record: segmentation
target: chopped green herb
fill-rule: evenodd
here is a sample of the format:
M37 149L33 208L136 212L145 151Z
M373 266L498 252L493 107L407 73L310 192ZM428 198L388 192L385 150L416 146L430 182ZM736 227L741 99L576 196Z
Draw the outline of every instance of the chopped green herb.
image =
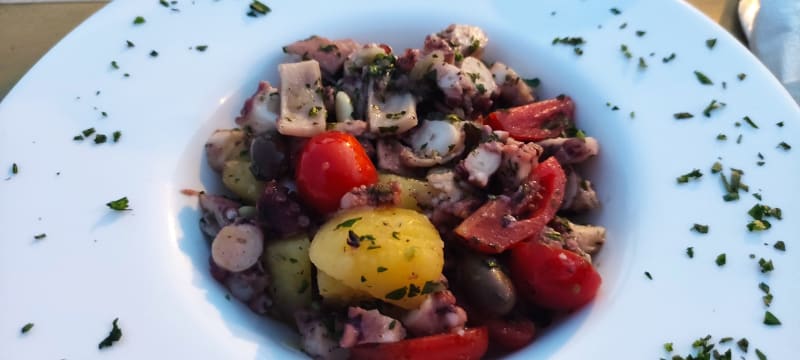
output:
M421 292L422 295L428 294L436 291L440 289L440 283L435 281L426 281Z
M126 46L129 48L135 47L135 44L129 40L126 40Z
M733 340L733 338L731 337L724 337L719 340L719 341L720 344L724 344Z
M388 326L389 331L390 330L393 330L395 328L397 321L398 320L392 320Z
M378 266L377 268L377 272L380 273L384 272L388 270L387 268L382 266Z
M393 239L400 240L399 233L400 232L394 231L393 231L391 235Z
M759 360L767 360L767 357L762 351L757 348L756 347L755 352Z
M97 144L101 144L106 142L107 140L107 136L103 134L97 134L94 139L94 143Z
M35 234L34 239L39 240L43 239L47 236L46 233L41 233L36 235Z
M749 116L744 116L743 119L745 122L753 128L757 129L759 128L752 120Z
M647 32L642 30L638 30L635 32L638 37L641 37L645 35L646 33Z
M715 174L720 172L722 169L722 165L720 162L716 162L712 165L711 170L711 172Z
M757 220L761 220L767 217L773 217L779 220L782 220L782 210L779 208L773 208L769 206L761 204L756 204L748 211L748 215Z
M630 112L629 116L631 119L635 118L635 112L631 111L633 112Z
M114 69L119 69L119 66L117 62L115 61L111 61L111 67Z
M129 205L129 201L126 197L122 197L122 198L108 202L106 205L107 206L111 209L117 211L132 210L128 207Z
M356 217L358 218L353 218L346 220L339 224L333 229L337 230L341 228L350 228L357 222L363 218L361 217Z
M613 15L620 15L622 13L618 8L614 7L615 8L611 8L610 11Z
M205 52L207 50L208 46L206 45L199 45L195 46L195 49L200 52Z
M699 224L695 223L692 227L691 230L695 231L702 234L707 234L709 230L709 226L707 225Z
M726 104L721 102L717 102L717 100L713 99L707 106L703 111L704 116L706 117L710 117L711 116L711 112L720 108L726 105Z
M17 163L12 163L11 170L12 174L18 174L19 170Z
M721 133L717 135L716 139L722 141L728 140L727 139L727 135Z
M775 124L777 125L775 126L782 127L784 126L784 123L785 122L781 121Z
M361 283L366 282L366 278L362 275L360 278L360 281L363 282Z
M103 117L107 117L108 116L107 112L103 111L102 110L101 114Z
M250 11L247 15L254 17L258 14L262 15L266 15L267 13L271 12L271 9L266 5L257 0L253 0L251 4L249 5Z
M752 220L751 222L747 224L747 228L749 232L758 231L762 231L767 230L771 227L771 223L766 220Z
M744 73L739 73L737 76L737 78L741 81L745 79L747 75Z
M523 80L527 86L528 85L531 88L536 88L541 85L540 84L541 82L539 78L535 78L531 79L523 79Z
M639 57L638 67L641 69L646 69L648 65L647 64L643 57Z
M34 326L34 324L32 323L27 323L21 328L20 332L23 334L28 333Z
M668 342L663 345L666 352L671 352L675 349L673 349L673 344L672 342Z
M145 18L141 16L137 16L133 21L133 24L138 25L142 24L146 22Z
M169 3L165 0L159 0L160 5L162 5L164 7L169 7Z
M627 26L628 25L626 21L625 23L622 23L619 27L619 29L625 29Z
M574 51L576 55L583 55L584 52L583 52L582 48L578 47L575 47L573 51ZM485 87L482 91L481 88L482 86L483 88L483 84L477 84L478 89L481 94L485 93Z
M740 134L737 138L736 143L739 144L741 143L743 135L742 137L742 134Z
M322 107L318 106L314 106L309 109L308 114L309 117L313 117L318 115L322 109Z
M675 59L676 58L676 54L674 53L672 53L668 56L663 58L662 61L663 63L667 63Z
M694 256L694 251L693 247L687 247L686 249L686 253L689 258L693 258Z
M391 134L397 132L397 131L399 128L399 127L395 125L393 126L382 126L378 128L380 134Z
M581 37L567 37L559 38L557 37L553 39L552 43L553 45L558 44L563 44L567 45L576 46L581 45L586 43L584 39Z
M620 50L626 58L630 59L633 55L632 54L629 50L628 46L625 44L621 44L620 46Z
M335 44L329 44L327 45L320 45L319 50L326 53L329 53L333 51L338 49L337 45Z
M412 283L412 284L409 285L409 288L407 296L410 298L414 297L420 294L421 289L417 286Z
M76 141L80 141L84 140L84 137L81 135L77 135L73 137L73 140Z
M779 240L772 246L776 249L780 251L786 251L786 249L784 241L780 240Z
M89 128L84 130L83 129L82 133L84 137L88 137L93 134L94 134L96 130L93 128Z
M390 292L385 295L385 298L392 300L399 300L406 296L407 291L407 287L405 286L394 290Z
M699 71L695 70L694 73L697 79L701 84L706 85L712 85L713 81L709 79L706 75Z
M152 50L149 55L152 57L157 57L159 55L157 51L153 50Z
M112 134L112 138L114 143L118 142L121 137L121 132L119 131L114 131Z
M650 280L654 279L653 278L650 272L646 271L645 270L644 275Z
M761 273L766 273L770 272L774 270L774 266L772 260L765 260L764 258L760 258L758 262L760 269Z
M781 325L781 323L779 319L773 314L769 311L766 311L765 314L763 323L770 326Z
M122 336L122 332L118 325L118 318L115 318L112 323L112 329L106 338L101 341L98 346L98 349L103 349L103 348L112 346L114 342L120 340Z
M682 175L676 178L677 182L677 183L681 184L689 182L690 179L697 179L701 178L703 174L702 173L699 169L695 169L690 172Z
M673 114L673 115L675 119L684 119L693 118L694 116L693 114L686 112L681 112Z
M722 266L726 264L726 255L727 254L723 253L721 254L720 254L716 257L715 262L718 266Z
M778 147L782 149L787 151L791 149L791 147L788 143L784 142L782 142L778 144Z
M705 43L708 48L709 49L713 49L716 44L717 40L716 38L706 39Z
M737 340L737 345L741 351L747 353L749 345L749 343L748 339L744 338L741 338L738 342Z

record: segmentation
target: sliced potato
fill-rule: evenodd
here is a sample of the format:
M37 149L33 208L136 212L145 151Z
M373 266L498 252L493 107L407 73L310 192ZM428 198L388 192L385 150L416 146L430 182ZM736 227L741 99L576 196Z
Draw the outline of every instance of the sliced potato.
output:
M312 300L311 273L311 263L309 257L309 238L305 235L300 235L282 240L274 241L268 243L264 252L263 261L271 277L271 282L269 286L269 291L274 301L273 308L278 316L288 320L293 319L293 315L296 310L310 306Z
M421 207L427 206L431 203L432 191L433 191L428 182L392 174L383 173L379 175L378 182L382 184L388 184L395 181L401 188L401 200L399 206L403 208L414 210L421 210Z
M339 213L321 227L311 243L310 259L318 269L350 288L368 293L374 297L407 309L417 309L440 278L443 265L443 243L436 229L424 215L412 210L400 208L366 209L361 208Z
M250 170L250 162L245 160L229 160L223 165L222 176L223 184L230 190L249 204L255 204L258 199L263 192L265 186L264 182L257 180Z
M369 294L362 291L351 288L340 281L321 271L317 271L317 283L319 290L319 292L326 304L341 306L355 304L363 300L371 300L373 297Z

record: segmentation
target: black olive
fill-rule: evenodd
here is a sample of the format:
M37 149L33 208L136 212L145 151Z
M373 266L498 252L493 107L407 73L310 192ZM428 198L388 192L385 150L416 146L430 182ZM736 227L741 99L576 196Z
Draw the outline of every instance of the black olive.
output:
M494 258L465 252L459 257L458 272L458 280L472 304L482 311L495 315L504 315L510 312L516 303L517 298L515 289L511 281Z
M257 179L264 181L278 179L286 173L288 167L285 141L279 134L268 132L257 136L251 142L250 151L251 163L250 170Z

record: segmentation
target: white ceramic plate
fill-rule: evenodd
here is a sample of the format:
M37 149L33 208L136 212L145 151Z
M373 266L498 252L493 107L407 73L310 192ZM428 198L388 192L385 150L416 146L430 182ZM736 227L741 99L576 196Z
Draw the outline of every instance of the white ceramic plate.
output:
M397 49L420 46L425 35L455 22L479 25L490 35L489 59L502 59L527 77L540 77L544 97L567 93L576 100L579 126L601 141L602 151L590 170L604 205L592 221L608 227L608 244L595 261L605 280L597 301L541 335L519 358L671 358L661 344L674 341L676 353L687 354L694 339L703 336L749 338L751 359L756 347L773 359L791 358L800 328L798 259L800 149L782 150L776 146L783 140L793 146L800 137L800 112L776 80L734 39L684 3L671 1L570 1L453 3L422 1L396 3L341 1L311 4L272 2L273 12L259 19L246 16L248 1L179 1L174 12L153 1L116 1L107 6L63 40L27 74L0 105L0 168L18 164L19 172L0 183L0 359L179 358L281 358L302 356L289 329L253 315L242 305L225 299L225 291L212 280L207 271L207 245L198 231L195 201L178 190L219 188L202 157L202 143L215 128L231 127L244 99L254 91L259 79L277 80L276 65L284 59L280 46L313 34L389 43ZM742 169L750 190L737 202L724 202L721 180L708 169L719 158L725 166ZM747 210L758 202L751 194L761 193L764 204L783 208L784 219L765 232L749 234ZM102 133L123 132L119 143L96 145L71 139L90 126ZM762 280L775 296L770 309L784 324L772 327L763 326ZM107 334L117 317L124 337L112 347L98 352L97 345ZM580 57L567 45L550 45L553 37L580 36L587 40ZM133 211L111 212L104 204L125 195L130 199ZM677 185L676 176L701 168L702 179ZM762 275L756 261L761 257L774 261L775 271ZM701 112L712 99L728 104L705 118ZM705 236L689 230L694 222L711 226ZM702 86L692 72L704 72L715 84ZM771 248L777 239L787 242L786 253ZM727 264L718 268L714 258L726 252ZM677 112L692 112L693 119L674 120ZM634 55L629 61L619 49L625 43ZM20 327L31 321L35 327L21 336ZM135 16L144 16L146 24L132 25ZM709 37L718 39L712 50L704 43ZM668 64L660 60L674 52L678 56ZM693 260L684 253L688 246L695 248ZM741 122L748 115L760 128ZM205 53L189 48L208 44ZM757 167L759 152L766 164ZM640 70L639 56L648 64ZM728 141L715 139L722 132Z

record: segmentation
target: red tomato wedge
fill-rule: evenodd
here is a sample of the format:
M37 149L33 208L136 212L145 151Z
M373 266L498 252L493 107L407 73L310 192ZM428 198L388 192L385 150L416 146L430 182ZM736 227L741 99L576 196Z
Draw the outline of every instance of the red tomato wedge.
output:
M327 213L338 210L342 196L357 186L374 184L377 180L377 172L365 150L355 137L346 133L334 131L330 131L313 136L304 146L297 161L295 176L298 192L305 203L321 213Z
M586 304L594 298L601 283L601 278L595 269L587 260L573 252L543 243L537 240L522 243L511 251L511 275L520 294L533 303L546 308L557 310L573 310Z
M533 342L535 335L535 324L529 319L523 318L509 320L501 319L491 319L486 321L485 324L487 327L492 346L505 351L514 351L520 349Z
M361 345L351 348L351 359L355 360L390 359L394 360L407 359L466 360L479 359L485 354L488 348L488 330L484 327L465 329L463 334L449 333L403 340L394 343L372 344Z
M508 216L520 205L512 203L513 199L506 196L501 196L489 201L466 219L455 229L455 233L465 240L466 245L482 253L494 254L501 253L525 239L536 236L555 215L563 200L566 177L564 172L559 163L553 156L537 165L532 172L530 178L538 187L538 191L533 197L534 203L526 205L532 210L526 218L509 221Z
M487 122L493 129L507 131L512 138L521 141L538 141L559 136L573 122L574 108L574 103L570 97L562 95L556 98L544 100L508 109L501 110L490 113L487 118Z

